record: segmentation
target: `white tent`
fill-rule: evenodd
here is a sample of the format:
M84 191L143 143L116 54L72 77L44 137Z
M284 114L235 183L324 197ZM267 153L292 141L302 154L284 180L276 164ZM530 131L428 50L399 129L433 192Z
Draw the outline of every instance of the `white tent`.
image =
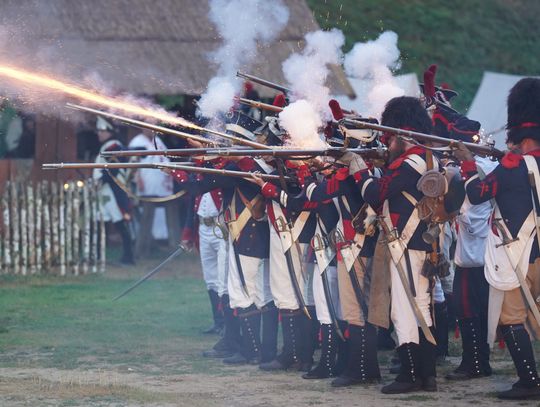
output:
M365 114L368 109L366 105L366 100L363 96L368 92L372 82L368 80L359 79L351 77L346 77L357 95L355 99L351 99L344 95L336 96L334 97L344 109L353 110L361 114ZM399 87L404 90L406 96L418 96L420 92L419 84L417 76L415 73L406 74L397 76L395 78Z
M506 137L505 127L507 120L507 98L510 90L523 76L504 74L485 71L479 88L468 111L467 116L471 119L479 121L486 134L491 134L498 148L504 148Z

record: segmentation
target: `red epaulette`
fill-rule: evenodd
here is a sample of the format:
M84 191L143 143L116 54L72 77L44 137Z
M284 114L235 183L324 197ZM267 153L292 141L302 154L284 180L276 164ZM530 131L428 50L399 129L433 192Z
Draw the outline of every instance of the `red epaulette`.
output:
M508 152L502 159L501 161L501 165L505 168L511 169L516 168L519 166L521 160L523 160L523 156L521 154L517 154L512 152Z
M421 154L425 153L425 149L422 147L418 146L414 146L406 151L392 162L388 166L389 169L394 170L400 167L404 161L408 158L409 155L416 154L420 155Z

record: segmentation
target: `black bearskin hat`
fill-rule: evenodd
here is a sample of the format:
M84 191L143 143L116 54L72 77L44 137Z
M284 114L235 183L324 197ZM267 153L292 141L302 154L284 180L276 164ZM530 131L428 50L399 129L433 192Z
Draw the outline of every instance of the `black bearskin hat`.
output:
M433 128L431 119L426 110L418 98L406 96L400 96L392 99L387 103L381 117L381 125L424 133L432 134Z
M507 102L508 108L508 114L507 129L508 141L513 143L518 144L526 138L530 138L540 141L540 79L532 78L524 78L517 82L510 91Z
M255 142L255 130L262 126L262 123L239 111L234 111L227 113L226 118L226 125L225 125L227 132L235 136L241 137Z

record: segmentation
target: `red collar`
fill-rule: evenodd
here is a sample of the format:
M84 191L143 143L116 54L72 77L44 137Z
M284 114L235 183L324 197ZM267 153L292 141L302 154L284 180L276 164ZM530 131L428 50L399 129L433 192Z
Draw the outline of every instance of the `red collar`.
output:
M413 146L407 150L393 161L393 162L388 165L388 168L393 170L398 168L408 156L415 154L421 154L425 153L425 148L421 146Z
M501 165L506 168L510 169L518 167L520 163L524 156L513 152L508 152L502 159L501 161ZM524 155L527 155L535 157L540 157L540 149L536 149L529 152L525 154Z

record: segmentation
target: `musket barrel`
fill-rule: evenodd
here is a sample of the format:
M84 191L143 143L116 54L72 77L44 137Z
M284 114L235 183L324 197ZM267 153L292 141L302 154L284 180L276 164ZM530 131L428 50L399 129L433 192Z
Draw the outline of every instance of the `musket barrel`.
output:
M171 135L186 139L191 139L207 144L214 144L217 142L203 137L188 133L183 132L165 127L149 123L119 115L102 111L100 110L78 105L77 104L67 103L66 106L72 109L86 112L120 121L133 126L154 131L159 133Z
M288 94L293 93L291 89L286 87L258 77L253 75L237 71L237 77L243 78L259 84L263 86L271 88L284 93Z
M164 168L171 164L176 164L174 163L159 163L161 164L153 163L46 163L42 165L42 169L45 170L76 169L126 169L131 168L135 169L146 168ZM188 162L180 164L183 166L190 166L195 164L193 163L189 163Z
M360 129L369 129L396 134L396 135L422 141L434 143L438 143L451 148L455 148L459 142L458 140L449 139L433 135L407 130L392 127L344 118L342 122L351 126L354 126ZM481 145L469 142L463 142L464 145L471 151L475 153L489 155L498 158L502 157L505 153L491 146Z
M173 170L182 170L187 172L202 173L244 178L249 178L254 174L251 172L239 171L201 167L193 167L191 163L182 164L172 163L87 163L47 163L42 165L42 169L50 170L73 169L110 169L133 168L133 169L144 168L163 169L167 168ZM272 180L279 180L281 179L279 175L266 174L258 174L262 179L267 181ZM292 181L291 177L286 176L283 178L287 181Z
M303 157L326 156L338 157L347 152L353 152L367 158L383 158L385 153L385 149L377 148L350 148L331 147L324 149L311 149L281 148L264 150L250 149L216 148L171 149L161 150L129 150L105 152L101 154L104 157L119 157L142 156L150 155L155 156L176 156L180 157L203 156L263 156L286 157Z
M207 138L176 130L170 128L149 123L119 115L71 103L66 103L67 107L77 110L91 113L119 121L138 127L151 130L159 133L172 135L186 139L190 139L198 141L205 144L221 144ZM236 143L256 148L265 149L269 147L266 145L210 129L206 129L197 125L193 125L194 129L218 136Z
M238 97L237 100L241 103L255 108L259 108L263 110L266 110L278 113L283 111L283 107L276 106L269 104L252 100L250 99L242 98Z

